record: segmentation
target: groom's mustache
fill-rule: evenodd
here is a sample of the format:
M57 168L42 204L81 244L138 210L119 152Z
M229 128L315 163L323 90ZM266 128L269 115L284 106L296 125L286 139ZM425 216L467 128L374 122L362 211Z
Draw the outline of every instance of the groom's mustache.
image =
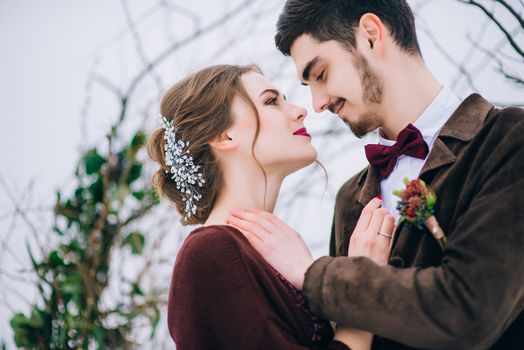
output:
M336 112L341 105L341 104L345 102L345 99L343 98L338 98L336 101L330 104L329 103L328 109L332 112L330 113L336 114Z

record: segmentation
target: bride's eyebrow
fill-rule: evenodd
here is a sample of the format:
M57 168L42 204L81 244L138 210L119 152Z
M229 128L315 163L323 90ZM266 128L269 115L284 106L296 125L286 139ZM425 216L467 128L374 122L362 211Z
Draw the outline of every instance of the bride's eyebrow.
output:
M269 92L275 94L277 97L280 96L280 92L278 90L274 89L267 89L263 90L260 94L259 97L263 95L264 93Z

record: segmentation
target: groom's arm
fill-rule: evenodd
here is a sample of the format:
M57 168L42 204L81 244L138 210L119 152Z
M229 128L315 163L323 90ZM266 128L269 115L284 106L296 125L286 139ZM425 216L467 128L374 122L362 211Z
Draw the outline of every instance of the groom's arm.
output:
M400 268L378 266L367 258L327 257L317 260L307 271L304 283L304 292L313 311L323 317L337 321L344 325L365 329L379 335L413 347L426 348L487 348L494 343L524 308L524 136L524 124L521 120L501 134L498 145L493 149L477 179L482 179L476 197L472 200L468 209L457 221L455 228L449 234L449 239L441 266L428 268Z

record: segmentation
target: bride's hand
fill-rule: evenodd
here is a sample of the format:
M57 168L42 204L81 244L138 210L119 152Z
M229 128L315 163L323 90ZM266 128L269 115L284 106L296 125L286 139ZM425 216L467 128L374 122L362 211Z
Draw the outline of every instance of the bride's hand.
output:
M373 198L364 208L357 224L353 232L349 242L348 257L363 256L370 258L379 265L385 265L387 264L393 238L393 234L395 230L395 220L393 216L388 214L387 209L381 208L382 200L378 198Z
M287 224L272 214L258 209L253 210L235 211L228 217L228 223L240 230L252 245L268 263L294 285L297 289L302 290L305 273L314 260L308 247L299 234L288 226Z
M382 200L377 197L368 203L364 208L350 239L348 253L348 257L361 256L365 256L371 259L379 265L386 265L388 260L395 228L395 220L393 216L389 215L385 209L381 208ZM371 349L373 335L369 332L353 328L343 327L338 327L335 333L335 339L347 345L349 348L357 350L366 350Z

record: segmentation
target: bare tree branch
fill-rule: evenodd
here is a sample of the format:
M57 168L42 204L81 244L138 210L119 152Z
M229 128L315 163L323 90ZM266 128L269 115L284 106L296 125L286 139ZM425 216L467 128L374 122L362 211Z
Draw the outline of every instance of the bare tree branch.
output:
M448 51L438 40L432 32L427 27L423 26L418 26L428 37L435 47L447 61L451 63L462 75L466 80L471 89L476 90L474 91L479 91L470 72L466 69L464 65L455 60L455 59Z
M502 32L511 46L518 54L524 58L524 52L515 41L509 32L500 22L497 18L495 18L494 14L481 4L474 0L456 0L465 4L469 4L477 7L482 10L487 17L491 19L491 20Z
M509 11L515 18L519 23L522 29L524 29L524 20L521 14L518 13L507 1L501 0L495 0L499 3Z
M138 73L132 81L124 95L123 102L118 124L122 123L126 116L128 106L127 102L141 81L149 72L151 70L174 52L192 42L201 36L225 24L230 19L240 14L244 10L246 9L256 1L254 0L246 0L232 10L228 12L220 18L216 20L206 27L197 31L190 36L166 49L146 66L145 69Z
M127 0L123 0L121 1L125 19L129 29L133 37L137 53L144 66L147 67L149 61L145 53L140 36L137 30L135 23L133 22L129 7ZM151 77L155 83L158 91L158 95L160 96L163 90L162 83L160 77L156 74L154 66L147 70L147 72Z

